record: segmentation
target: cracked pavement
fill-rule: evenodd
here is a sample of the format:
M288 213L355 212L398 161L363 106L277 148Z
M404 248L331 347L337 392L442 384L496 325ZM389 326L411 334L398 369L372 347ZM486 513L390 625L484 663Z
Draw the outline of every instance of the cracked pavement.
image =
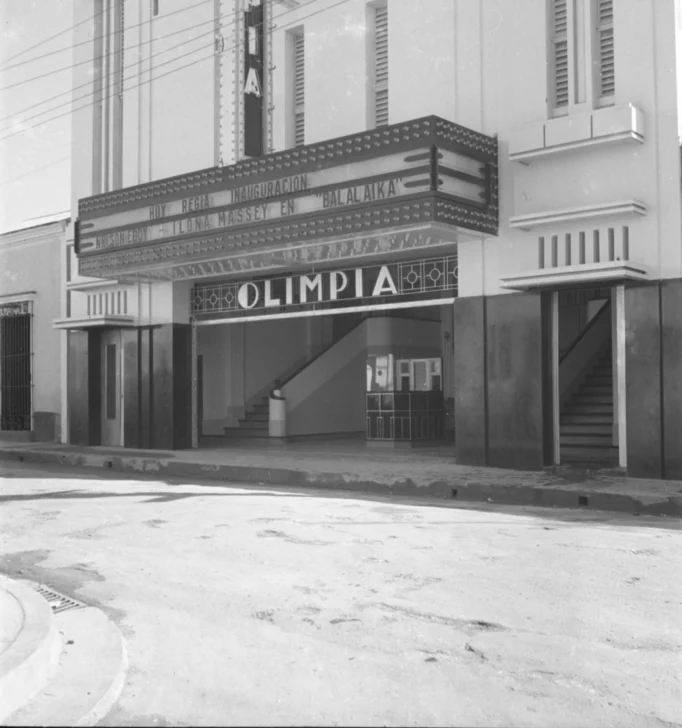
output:
M38 581L103 610L116 622L127 640L130 666L122 696L101 725L172 725L663 726L682 725L682 540L679 520L588 512L464 504L272 488L129 477L50 467L3 464L0 470L2 529L0 572Z

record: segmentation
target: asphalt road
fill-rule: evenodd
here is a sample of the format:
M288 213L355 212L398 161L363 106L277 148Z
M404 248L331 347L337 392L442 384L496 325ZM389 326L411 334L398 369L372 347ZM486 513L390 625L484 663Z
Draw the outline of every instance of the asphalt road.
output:
M119 474L17 466L0 468L1 572L39 581L103 609L119 626L127 642L131 666L121 698L101 725L188 725L657 726L682 725L682 538L677 520L586 512L481 506L341 494L121 478Z

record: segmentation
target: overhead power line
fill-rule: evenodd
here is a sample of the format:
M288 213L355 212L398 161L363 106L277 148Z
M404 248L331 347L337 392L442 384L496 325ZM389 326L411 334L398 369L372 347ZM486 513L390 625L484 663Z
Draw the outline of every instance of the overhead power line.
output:
M161 74L128 87L126 90L129 91L165 77L189 67L213 58L215 52ZM0 137L1 142L41 125L46 124L92 106L99 102L95 101L83 105L77 108L47 119L3 137ZM276 28L276 30L283 30L322 13L344 4L350 0L341 0L325 8L301 17L290 23ZM196 52L200 49L195 49L190 53L184 54L162 64L157 68ZM281 13L278 18L302 8L296 7ZM101 100L114 98L116 92L112 91L109 95L103 96ZM222 52L233 50L238 46L234 45L224 49ZM311 5L320 0L311 0L304 7ZM94 92L81 97L78 101L93 95ZM0 133L7 130L0 130Z
M14 117L15 117L55 99L65 96L70 95L78 89L91 86L91 81L87 81L86 83L73 87L66 91L62 92L0 119L0 123ZM198 39L215 33L217 29L213 28L211 30L161 50L149 56L146 60L150 60L175 49L186 43L190 43ZM202 26L215 23L215 18L162 36L154 40L159 40L171 37ZM27 119L19 120L22 123L33 119L72 103L71 99L67 102L44 110ZM35 77L30 80L34 80L80 65L92 63L92 59L87 59L71 66L49 72L40 76ZM140 59L137 59L127 66L122 67L122 72L138 65ZM234 20L227 24L218 26L217 30L226 29L235 24ZM187 55L200 49L195 49L189 53ZM5 87L1 91L12 87Z
M73 44L64 48L49 52L7 67L0 68L0 72L7 71L37 60L70 50L80 46L89 44L96 40L104 39L107 36L103 35L82 41ZM182 12L186 12L206 3L216 1L214 0L200 0L188 6L166 13L161 16L127 26L126 31L135 28L154 22L159 22L166 18ZM96 15L75 25L70 29L75 29L77 26L94 19Z
M74 87L68 90L47 98L4 117L0 118L0 123L21 115L48 102L62 97L71 95L75 90L90 86L91 82L89 81ZM196 36L188 40L161 50L151 55L148 60L155 58L180 46L185 42L189 43L202 37L213 34L216 30L227 29L233 25L235 21L232 21L226 25L221 25L216 29L214 28L207 32ZM22 83L27 83L62 71L71 69L77 66L92 63L92 59L88 59L71 65L63 67L15 84L0 89L0 91L6 90ZM155 41L159 41L215 22L215 18L191 26L185 27L179 30L154 38ZM20 119L17 123L24 123L68 105L74 100L70 99L69 101L42 111L26 119ZM124 71L136 65L137 61L121 69ZM133 25L124 29L124 32L129 29L137 26ZM209 0L204 0L196 4L197 6ZM278 17L292 11L286 11L277 16ZM93 41L85 41L85 43L89 43ZM1 133L7 130L0 130ZM167 15L172 15L172 12ZM185 56L179 56L180 58Z
M69 32L82 25L95 19L98 15L102 15L104 11L101 13L96 13L89 17L53 35L48 37L29 47L20 51L14 55L6 59L7 62L11 61L26 53L31 51ZM0 71L8 70L8 68L12 68L26 64L51 54L44 54L32 59L28 59L18 64L15 64L7 68L0 68ZM63 52L69 49L69 47L52 52L54 53Z
M23 124L53 111L69 106L73 103L87 98L94 95L94 91L81 96L77 99L72 99L44 110L24 119L21 119L14 123L19 123ZM66 95L70 95L76 90L80 88L91 87L92 80L56 95L23 110L19 114L41 105L46 102ZM205 44L154 66L153 71L180 59L191 55L209 46ZM151 55L147 60L151 60L171 51L185 44L184 41ZM213 35L216 31L213 27L212 29L193 38L186 42L189 43L209 35ZM133 62L122 68L122 72L135 67L139 65L139 58ZM217 30L228 29L235 24L234 19L225 25L218 26ZM5 121L18 115L12 114L0 119L0 121ZM5 129L0 129L0 134L10 130L9 127ZM124 78L122 82L128 81L135 76L129 76L128 79ZM178 31L172 34L176 34L184 31ZM318 0L310 0L315 3ZM214 19L209 22L213 23Z
M34 168L22 174L8 180L0 182L0 188L11 184L19 180L36 173L70 160L70 156L66 156L37 168Z

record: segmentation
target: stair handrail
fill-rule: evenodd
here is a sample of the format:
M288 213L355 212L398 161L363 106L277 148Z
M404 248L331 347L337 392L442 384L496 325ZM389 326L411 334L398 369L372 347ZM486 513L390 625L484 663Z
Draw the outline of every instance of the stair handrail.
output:
M602 306L590 322L572 344L569 349L559 362L559 388L560 406L563 412L563 407L579 387L581 383L594 366L597 360L607 352L611 344L610 307L608 301L606 305ZM598 334L597 325L604 329L605 338L601 340L598 339L592 342L593 348L587 350L580 344L587 344L586 339L592 333Z
M611 304L610 299L606 299L603 305L598 310L592 318L571 343L567 349L560 355L559 363L563 362L566 358L585 337L597 322L601 315Z
M313 364L318 359L354 332L360 326L364 324L368 317L364 317L338 339L326 346L313 357L304 363L292 374L287 378L283 380L279 379L280 385L280 389L282 389L309 366Z
M370 319L370 316L364 316L361 320L339 338L331 343L319 352L312 358L303 364L292 374L287 378L283 380L279 379L281 388L284 388L285 386L319 358L325 354L351 334L360 326ZM392 318L402 318L408 320L414 320L403 316L395 316Z

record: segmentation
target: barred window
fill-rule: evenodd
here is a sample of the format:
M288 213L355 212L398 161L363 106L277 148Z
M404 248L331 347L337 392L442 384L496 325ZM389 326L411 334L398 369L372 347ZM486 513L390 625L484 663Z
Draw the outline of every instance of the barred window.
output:
M32 301L15 302L0 304L0 430L21 430L26 431L31 429L32 395L31 368L31 335Z

